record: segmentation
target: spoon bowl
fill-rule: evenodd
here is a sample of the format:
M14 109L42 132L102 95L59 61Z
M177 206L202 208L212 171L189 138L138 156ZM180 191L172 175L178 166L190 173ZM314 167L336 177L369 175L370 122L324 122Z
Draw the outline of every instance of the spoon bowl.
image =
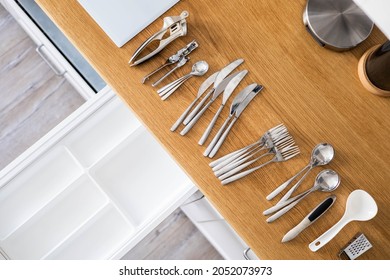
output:
M315 180L315 183L312 189L313 191L318 190L325 192L331 192L336 189L339 185L341 180L340 181L340 177L337 172L336 172L332 170L328 169L320 172L317 176Z
M192 67L191 75L192 74L197 76L201 76L203 75L207 72L209 68L209 64L205 61L197 61Z
M313 167L316 166L322 166L330 163L334 157L335 153L335 151L332 145L328 143L321 143L317 145L316 145L313 150L311 156L311 162L310 162Z

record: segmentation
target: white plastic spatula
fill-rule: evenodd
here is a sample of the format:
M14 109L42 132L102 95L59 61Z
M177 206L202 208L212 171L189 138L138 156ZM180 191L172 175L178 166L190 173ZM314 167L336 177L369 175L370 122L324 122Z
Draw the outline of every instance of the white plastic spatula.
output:
M332 239L334 238L341 229L351 221L367 221L371 219L376 216L378 209L377 205L374 199L366 192L362 190L355 190L348 197L346 206L346 210L342 218L331 228L310 244L309 247L313 253L325 245Z

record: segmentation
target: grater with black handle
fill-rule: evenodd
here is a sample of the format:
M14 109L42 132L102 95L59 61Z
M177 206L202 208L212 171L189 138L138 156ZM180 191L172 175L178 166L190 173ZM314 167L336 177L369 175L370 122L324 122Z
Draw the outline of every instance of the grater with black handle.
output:
M341 249L338 255L341 259L354 260L373 247L372 245L363 233L357 233L348 243L343 249Z

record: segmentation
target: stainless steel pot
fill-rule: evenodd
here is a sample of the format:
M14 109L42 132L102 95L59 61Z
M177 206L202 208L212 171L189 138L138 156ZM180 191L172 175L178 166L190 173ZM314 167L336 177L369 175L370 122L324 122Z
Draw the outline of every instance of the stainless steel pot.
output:
M309 32L320 45L337 51L343 51L348 50L356 46L367 38L370 34L373 28L374 24L356 4L351 0L308 0L303 17L304 24Z

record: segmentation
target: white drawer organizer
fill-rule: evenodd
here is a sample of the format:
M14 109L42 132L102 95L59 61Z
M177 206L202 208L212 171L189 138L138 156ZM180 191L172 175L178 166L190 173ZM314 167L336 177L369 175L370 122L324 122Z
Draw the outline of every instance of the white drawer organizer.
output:
M0 172L0 249L6 257L12 259L97 259L120 258L185 200L197 190L189 179L118 98L111 91L106 90L87 102L73 114L8 166Z

